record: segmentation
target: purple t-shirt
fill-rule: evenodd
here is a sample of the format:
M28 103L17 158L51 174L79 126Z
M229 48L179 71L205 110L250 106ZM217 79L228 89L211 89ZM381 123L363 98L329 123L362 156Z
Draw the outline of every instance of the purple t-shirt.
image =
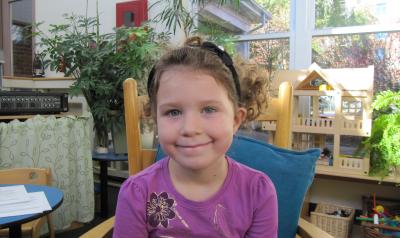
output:
M136 175L129 177L123 184L119 192L113 238L165 237L172 238L184 237L227 238L245 237L258 238L277 238L278 221L277 198L274 186L270 179L263 173L252 169L233 160L228 157L228 174L220 190L208 200L201 202L188 200L176 191L170 178L168 167L169 157L159 161Z

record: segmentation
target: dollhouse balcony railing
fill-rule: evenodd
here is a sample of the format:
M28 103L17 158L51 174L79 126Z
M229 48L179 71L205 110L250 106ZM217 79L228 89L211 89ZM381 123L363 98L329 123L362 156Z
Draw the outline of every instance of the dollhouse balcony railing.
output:
M358 158L344 157L340 157L339 160L339 166L340 168L349 170L358 171L355 173L362 175L367 175L369 170L369 158Z
M311 133L328 134L332 134L334 133L334 129L336 124L335 119L327 118L319 118L303 117L299 117L294 121L293 130L295 132Z
M344 119L344 118L340 120L331 118L320 118L302 117L298 117L294 122L292 130L295 132L309 133L326 134L354 135L355 136L369 136L371 128L371 119L363 120L354 120ZM262 130L272 131L276 130L276 121L262 121Z
M343 119L341 125L342 125L341 128L342 134L352 135L365 136L370 136L370 135L372 120L368 119L360 120L349 120Z
M276 129L276 121L262 121L262 129L268 131L275 131Z
M323 128L333 128L334 126L334 119L324 118L315 118L303 117L299 117L297 121L296 126L310 127Z
M369 136L371 127L371 120L354 120L330 118L319 118L303 117L299 117L294 121L293 131L296 132L310 133L331 134L351 135L360 136ZM272 128L272 124L266 124L265 128L266 127Z

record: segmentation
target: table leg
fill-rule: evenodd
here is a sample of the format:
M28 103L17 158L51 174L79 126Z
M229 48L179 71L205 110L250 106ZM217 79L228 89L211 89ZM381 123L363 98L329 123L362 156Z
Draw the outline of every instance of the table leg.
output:
M9 228L9 237L12 238L20 238L22 237L21 224L14 224L16 225L11 225Z
M107 189L108 181L108 173L107 168L108 170L108 161L100 161L100 179L101 191L100 195L101 203L101 217L103 218L107 218L108 216L108 187Z

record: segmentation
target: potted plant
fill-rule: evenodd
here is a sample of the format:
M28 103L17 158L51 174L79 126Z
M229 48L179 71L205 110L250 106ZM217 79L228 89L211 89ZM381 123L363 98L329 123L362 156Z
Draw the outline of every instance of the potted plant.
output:
M394 92L390 90L379 93L376 97L372 105L374 112L374 119L370 137L364 142L364 149L370 156L370 160L371 166L370 171L370 175L376 175L382 178L390 174L394 169L394 173L400 164L400 91Z
M67 76L73 76L76 80L70 88L71 95L83 94L87 102L93 116L98 146L108 146L108 134L113 126L123 130L123 97L122 84L125 79L131 77L137 80L140 93L146 93L146 82L148 73L161 52L165 49L168 39L166 34L157 34L148 26L126 28L126 27L117 28L113 33L105 34L99 34L99 16L93 18L71 15L64 15L66 24L50 25L49 34L45 34L40 28L40 23L35 26L34 36L39 36L39 45L43 48L42 52L48 56L50 69L62 72Z

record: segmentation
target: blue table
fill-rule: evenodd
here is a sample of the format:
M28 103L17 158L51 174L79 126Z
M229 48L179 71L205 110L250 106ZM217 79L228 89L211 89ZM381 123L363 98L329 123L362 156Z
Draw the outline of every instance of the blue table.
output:
M38 218L50 213L56 209L60 206L63 200L63 192L57 188L53 187L38 185L34 185L26 184L25 187L28 192L39 192L43 191L45 194L52 209L52 210L40 213L24 215L7 217L0 218L0 229L8 227L9 229L9 238L20 238L22 235L21 224L31 221ZM6 185L0 184L0 186L9 186L11 185Z
M101 189L100 193L101 205L101 217L103 218L107 218L108 216L108 190L107 186L108 182L108 163L111 161L127 161L128 159L127 154L116 154L112 152L105 153L101 153L93 152L92 157L93 160L101 162L100 163L100 185Z

